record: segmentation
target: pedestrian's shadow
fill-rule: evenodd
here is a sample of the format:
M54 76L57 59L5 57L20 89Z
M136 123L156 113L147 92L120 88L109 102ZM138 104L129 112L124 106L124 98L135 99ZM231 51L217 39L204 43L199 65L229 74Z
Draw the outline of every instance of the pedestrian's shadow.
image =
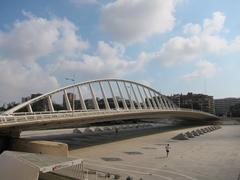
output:
M154 158L156 159L166 159L168 157L166 156L161 156L159 157Z

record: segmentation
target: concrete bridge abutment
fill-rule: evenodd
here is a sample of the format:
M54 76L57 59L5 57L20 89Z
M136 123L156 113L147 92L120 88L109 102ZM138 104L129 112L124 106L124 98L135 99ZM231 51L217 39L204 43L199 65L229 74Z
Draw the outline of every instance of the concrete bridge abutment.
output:
M46 154L58 156L63 156L67 157L69 153L68 146L66 143L57 142L40 140L34 140L17 138L15 139L11 139L9 146L9 150L25 152L41 154Z
M7 150L8 149L10 145L10 141L11 137L5 136L0 136L0 154L5 150Z
M42 154L46 154L58 156L63 156L67 157L69 153L68 146L67 144L59 142L48 141L36 140L25 139L10 137L12 136L0 136L0 154L4 151L9 150L16 151L33 153Z

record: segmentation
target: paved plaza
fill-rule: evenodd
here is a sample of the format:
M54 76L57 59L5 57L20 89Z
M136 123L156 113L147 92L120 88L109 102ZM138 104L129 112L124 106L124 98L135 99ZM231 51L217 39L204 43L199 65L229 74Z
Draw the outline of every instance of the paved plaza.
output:
M240 168L240 125L224 125L222 128L188 140L172 140L171 138L180 133L184 133L191 130L199 128L198 127L181 129L179 130L170 130L158 133L154 130L154 134L149 134L145 132L145 136L140 136L139 134L135 137L114 141L114 140L128 132L119 132L119 134L102 135L92 136L88 139L86 136L84 141L78 136L68 142L75 144L70 152L71 157L72 156L78 157L85 160L84 165L91 169L118 174L124 179L128 176L130 176L134 179L159 180L189 180L239 180ZM165 143L169 143L171 147L169 156L167 159L164 147ZM102 139L103 144L94 144L94 142L98 141ZM109 141L111 138L113 141Z

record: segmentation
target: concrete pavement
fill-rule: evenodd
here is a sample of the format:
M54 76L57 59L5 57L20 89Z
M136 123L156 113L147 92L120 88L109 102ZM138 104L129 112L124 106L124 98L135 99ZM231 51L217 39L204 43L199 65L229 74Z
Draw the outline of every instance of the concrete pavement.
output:
M222 126L223 128L185 141L171 140L176 134L182 133L196 129L197 128L190 128L165 132L124 140L98 145L75 149L71 151L69 155L85 159L85 166L94 169L101 171L110 172L120 175L124 180L127 176L131 176L135 179L160 180L170 179L179 180L185 180L189 179L194 180L238 180L240 169L240 125L234 125L232 126ZM171 147L169 158L166 158L164 147L165 143L169 143ZM75 142L77 143L78 139L76 137Z

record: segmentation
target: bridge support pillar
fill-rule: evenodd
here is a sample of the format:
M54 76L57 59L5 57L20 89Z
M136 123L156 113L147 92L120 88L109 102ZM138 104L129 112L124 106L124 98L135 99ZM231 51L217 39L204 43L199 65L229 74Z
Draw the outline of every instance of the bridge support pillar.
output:
M21 130L19 129L11 129L7 131L2 131L0 134L0 153L4 152L3 151L8 149L9 148L11 143L11 139L15 138L19 138L20 136Z
M11 137L5 136L0 136L0 154L5 150L7 150L9 148L10 142Z

